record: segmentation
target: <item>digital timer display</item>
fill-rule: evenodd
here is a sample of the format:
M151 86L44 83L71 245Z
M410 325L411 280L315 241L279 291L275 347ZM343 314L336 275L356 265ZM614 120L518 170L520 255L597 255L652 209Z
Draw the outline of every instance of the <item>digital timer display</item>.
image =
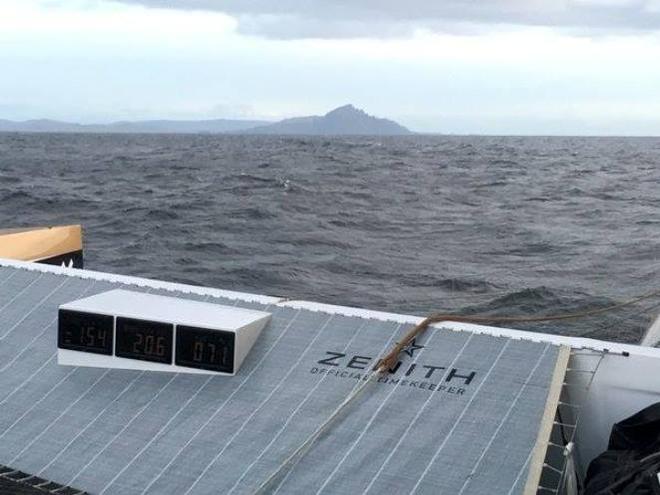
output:
M113 289L59 305L57 365L178 373L235 375L271 319L271 313L209 302L121 289Z
M230 332L178 325L176 339L176 354L175 365L214 371L232 373L234 365L235 334Z
M173 347L173 325L164 323L130 318L116 317L116 344L115 355L119 357L162 363L171 364Z
M60 309L58 319L58 347L62 349L67 349L92 353L112 355L113 347L113 316L86 313L82 312Z

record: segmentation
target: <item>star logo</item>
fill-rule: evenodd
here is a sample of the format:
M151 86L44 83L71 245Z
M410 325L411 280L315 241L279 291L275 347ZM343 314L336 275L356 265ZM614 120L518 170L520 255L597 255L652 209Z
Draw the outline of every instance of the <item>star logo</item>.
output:
M403 352L408 355L408 356L413 357L413 355L416 350L420 350L425 348L425 346L416 344L416 339L413 339L407 346L403 348Z

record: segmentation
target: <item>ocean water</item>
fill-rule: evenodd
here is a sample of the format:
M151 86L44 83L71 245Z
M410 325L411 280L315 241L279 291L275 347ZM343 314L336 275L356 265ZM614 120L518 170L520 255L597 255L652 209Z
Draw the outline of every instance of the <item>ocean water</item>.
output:
M466 137L330 138L188 135L84 135L0 134L0 227L82 223L85 230L85 261L88 268L194 284L421 315L436 311L503 315L556 314L605 306L660 288L660 138ZM660 300L651 300L614 313L562 324L520 324L517 328L635 342L660 308Z

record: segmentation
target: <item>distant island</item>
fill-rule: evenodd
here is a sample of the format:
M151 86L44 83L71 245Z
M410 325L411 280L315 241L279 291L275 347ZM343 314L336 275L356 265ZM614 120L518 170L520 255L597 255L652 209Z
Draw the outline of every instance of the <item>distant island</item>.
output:
M260 126L247 130L246 133L255 134L274 134L325 135L401 135L412 134L408 129L391 120L374 117L350 104L335 109L322 116L312 116L286 119L279 122Z
M80 124L46 119L22 121L0 120L0 132L42 132L65 133L180 133L189 134L193 133L271 135L404 135L413 134L410 130L391 120L375 117L349 104L335 109L322 116L312 116L291 118L276 122L253 120L224 119L202 120L168 120L122 121L105 124Z

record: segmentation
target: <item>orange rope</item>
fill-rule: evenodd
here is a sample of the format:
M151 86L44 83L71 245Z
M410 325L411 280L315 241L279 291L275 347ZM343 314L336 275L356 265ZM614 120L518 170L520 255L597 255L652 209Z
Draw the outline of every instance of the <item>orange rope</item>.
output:
M522 316L518 317L506 316L493 316L442 314L433 314L427 317L410 330L401 341L394 346L391 351L378 360L372 371L384 371L395 367L400 353L419 335L425 331L432 324L447 321L478 324L493 323L525 323L577 319L613 311L660 295L660 289L648 294L634 298L625 302L606 307L582 312L543 316Z

